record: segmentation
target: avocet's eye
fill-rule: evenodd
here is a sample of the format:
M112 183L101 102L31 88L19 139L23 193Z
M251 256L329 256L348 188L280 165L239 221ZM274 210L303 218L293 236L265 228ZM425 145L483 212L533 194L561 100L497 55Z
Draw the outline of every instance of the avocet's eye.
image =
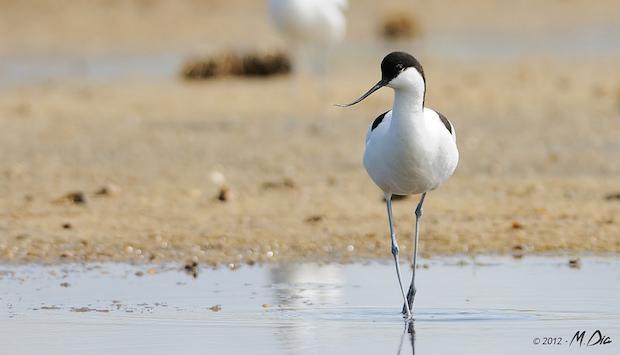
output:
M404 65L399 63L400 64L396 64L396 68L398 71L402 71L404 69Z

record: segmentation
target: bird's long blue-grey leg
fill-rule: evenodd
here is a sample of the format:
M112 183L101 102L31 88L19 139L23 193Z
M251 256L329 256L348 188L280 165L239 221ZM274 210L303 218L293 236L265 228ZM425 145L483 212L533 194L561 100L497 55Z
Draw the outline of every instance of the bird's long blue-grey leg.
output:
M398 245L396 240L396 236L393 224L392 209L392 203L391 199L392 195L386 193L385 198L387 206L388 219L390 231L391 241L391 248L394 259L397 276L400 288L405 304L405 312L407 319L411 318L411 313L408 305L407 300L402 283L401 276L399 260L399 250Z
M418 247L419 243L420 225L421 219L423 212L423 204L426 196L426 192L421 195L420 200L415 211L416 218L415 227L415 234L414 238L412 267L413 269L412 279L407 295L407 299L401 313L405 314L408 308L410 311L413 307L413 304L416 292L415 283L415 278L417 262Z

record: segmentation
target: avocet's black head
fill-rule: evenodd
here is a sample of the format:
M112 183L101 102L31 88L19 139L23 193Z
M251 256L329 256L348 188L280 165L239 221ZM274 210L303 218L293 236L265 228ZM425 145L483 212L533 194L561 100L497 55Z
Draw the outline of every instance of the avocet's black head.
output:
M423 68L416 58L409 54L404 52L393 52L384 57L381 64L382 77L382 81L388 83L397 77L400 73L409 68L415 68L425 82L425 80Z
M420 87L421 93L424 96L425 86L425 78L423 68L417 59L408 53L402 52L393 52L385 56L381 63L381 71L382 75L380 81L363 95L359 98L351 103L344 105L336 105L342 107L346 107L354 105L360 102L382 87L387 86L396 89L400 89L406 86L415 87Z

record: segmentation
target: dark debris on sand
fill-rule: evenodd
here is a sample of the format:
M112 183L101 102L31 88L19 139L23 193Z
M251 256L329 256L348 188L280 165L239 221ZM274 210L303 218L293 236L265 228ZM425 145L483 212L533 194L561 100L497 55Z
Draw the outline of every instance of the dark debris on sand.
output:
M221 186L217 196L217 200L221 202L226 202L231 199L231 194L230 189L226 186Z
M324 217L323 215L310 215L312 216L308 216L304 221L307 223L317 223L323 221Z
M182 72L183 79L192 80L197 80L208 79L225 76L265 77L290 73L292 68L290 59L287 55L281 52L265 53L249 53L241 54L233 52L210 57L190 59L183 65Z
M281 180L275 181L268 181L264 182L261 184L261 188L265 190L276 189L296 189L297 185L293 179L286 177Z
M100 196L111 196L119 194L121 189L118 185L112 184L107 184L95 191L95 195Z
M418 21L414 16L406 14L399 13L397 14L393 14L386 16L383 22L382 29L381 29L383 37L389 40L406 39L410 39L419 35L421 31L421 28Z
M609 201L616 200L620 200L620 192L615 192L617 193L610 193L605 196L605 199Z
M71 203L77 205L85 205L87 202L86 194L81 191L74 191L72 192L66 193L66 194L58 199L57 202L61 202L59 203L66 202Z
M193 261L186 263L184 267L185 272L191 275L192 275L193 278L197 278L199 270L199 266L198 262L194 261Z
M87 307L72 307L71 309L71 313L72 312L82 313L91 312L108 313L110 311L106 309L98 309Z
M569 267L578 269L581 268L581 259L577 257L578 258L570 259L568 263Z
M520 259L523 258L525 251L525 249L523 245L517 244L512 247L512 257L516 259Z

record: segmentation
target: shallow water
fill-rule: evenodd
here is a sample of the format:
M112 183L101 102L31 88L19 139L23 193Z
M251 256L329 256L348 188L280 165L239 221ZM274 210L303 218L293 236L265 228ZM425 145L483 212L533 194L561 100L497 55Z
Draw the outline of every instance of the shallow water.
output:
M450 59L474 63L482 60L509 61L533 55L568 58L582 58L620 55L620 29L615 26L592 26L567 30L527 34L517 33L511 35L477 31L443 32L428 33L413 41L387 42L374 39L366 41L351 41L343 43L334 52L334 61L339 63L338 70L349 66L352 57L375 66L377 58L392 50L407 50L419 55ZM159 79L175 77L179 75L183 61L192 55L188 53L159 53L135 54L110 54L94 56L41 56L5 55L0 62L0 89L42 84L59 80L77 80L93 82L106 82L112 80L143 77Z
M408 331L399 314L401 303L392 265L388 263L350 264L296 264L275 266L243 267L234 271L201 269L196 279L176 266L136 266L116 264L46 266L0 266L0 340L7 354L56 354L79 353L97 354L178 353L238 354L251 350L251 354L315 354L319 353L374 354L407 354L416 351L420 354L514 354L536 353L547 354L583 353L594 354L619 354L620 347L620 259L616 257L589 257L582 260L581 269L569 268L567 258L532 257L518 260L485 256L474 260L456 258L423 260L428 267L419 269L413 337ZM597 329L612 342L605 345L586 346L587 341ZM587 331L582 346L570 342L576 331ZM550 337L561 338L560 345L533 344Z
M75 56L5 56L0 64L0 89L43 84L57 80L76 80L99 83L117 79L150 78L160 79L177 75L180 71L184 56L179 54L165 53L166 54Z

